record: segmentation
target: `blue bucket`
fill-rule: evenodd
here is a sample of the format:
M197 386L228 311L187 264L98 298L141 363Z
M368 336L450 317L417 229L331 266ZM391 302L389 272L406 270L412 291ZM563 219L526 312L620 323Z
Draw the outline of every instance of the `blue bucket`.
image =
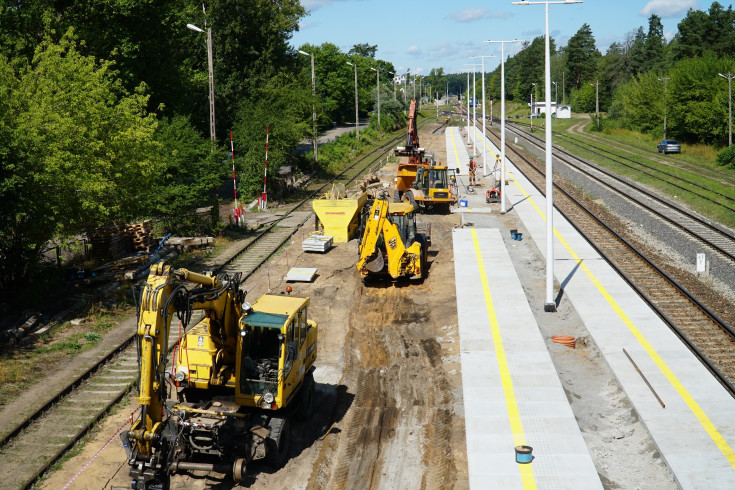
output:
M463 199L459 201L459 206L464 208L468 207L468 201Z
M515 446L516 462L520 464L526 464L531 463L534 458L532 454L533 447L529 446L521 445L521 446Z

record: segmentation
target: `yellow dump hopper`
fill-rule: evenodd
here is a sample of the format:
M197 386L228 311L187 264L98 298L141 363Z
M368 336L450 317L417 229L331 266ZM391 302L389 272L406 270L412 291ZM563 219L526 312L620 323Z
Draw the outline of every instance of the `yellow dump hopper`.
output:
M367 197L366 193L351 197L347 196L343 185L334 186L332 190L320 198L312 201L314 211L323 229L323 234L332 236L335 243L346 243L355 235L358 227L358 215L366 201Z

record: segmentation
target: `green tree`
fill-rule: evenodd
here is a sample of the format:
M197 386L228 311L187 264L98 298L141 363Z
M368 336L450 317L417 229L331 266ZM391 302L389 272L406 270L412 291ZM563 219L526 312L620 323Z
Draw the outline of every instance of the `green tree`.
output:
M0 70L6 118L12 122L0 131L7 146L3 154L3 170L0 176L0 289L4 290L30 275L38 266L46 243L56 236L70 235L107 222L136 216L145 211L146 199L141 197L150 186L150 181L160 171L159 148L153 137L157 124L155 116L146 111L148 99L143 85L133 95L124 91L110 63L81 55L71 30L57 43L46 40L38 48L31 64L23 69L18 77L12 75L5 59L0 60L4 65Z
M371 45L367 43L360 43L353 46L347 54L350 56L357 55L368 58L375 58L378 46L376 45Z
M566 49L567 55L567 70L571 84L578 88L584 83L590 80L595 72L600 54L595 45L595 40L589 25L585 23L570 39Z
M659 68L663 66L665 61L664 54L666 43L663 32L663 27L660 16L652 14L649 18L649 27L648 32L645 38L644 47L644 70L650 70Z

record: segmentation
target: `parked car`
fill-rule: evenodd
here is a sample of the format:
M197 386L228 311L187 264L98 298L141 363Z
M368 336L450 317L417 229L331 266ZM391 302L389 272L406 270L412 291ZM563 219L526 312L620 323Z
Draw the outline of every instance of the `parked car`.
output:
M674 153L681 153L681 147L678 141L672 140L663 140L657 145L657 149L659 153L665 153L663 154Z

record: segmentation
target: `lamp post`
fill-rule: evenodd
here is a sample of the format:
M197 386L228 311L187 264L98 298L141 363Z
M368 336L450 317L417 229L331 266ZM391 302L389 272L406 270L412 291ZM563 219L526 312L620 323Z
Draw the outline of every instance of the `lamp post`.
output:
M484 77L485 73L484 64L484 58L497 57L494 55L488 55L484 56L475 56L471 58L481 58L481 67L482 73L481 77L482 91L482 117L483 123L482 127L483 147L483 177L487 177L486 150L486 144L485 140L486 130L486 120L485 93L485 82Z
M469 69L465 69L464 71L466 71L467 75L467 131L467 144L469 147L470 141L470 102L469 104L470 99L469 82Z
M357 65L350 62L345 62L349 65L354 67L355 89L355 99L356 131L356 139L359 140L359 124L358 101L358 93L357 70Z
M394 99L395 101L396 99L396 77L394 72L388 72L393 78Z
M376 72L377 77L376 88L377 96L378 118L378 123L379 131L381 127L380 122L380 71L374 68L371 68L371 70Z
M658 78L658 81L660 81L664 82L664 118L663 135L663 139L666 140L667 115L667 81L671 78L667 77L662 77L664 78Z
M720 73L717 75L728 80L729 97L728 126L728 135L729 137L728 142L728 146L732 146L732 96L731 83L733 78L735 78L735 75L729 72L725 74Z
M600 131L600 127L599 106L599 80L594 84L590 83L590 85L595 87L596 89L596 116L597 130ZM665 137L665 122L664 124L664 139Z
M532 133L533 127L533 121L535 112L534 101L538 102L537 98L537 94L536 83L532 83L533 88L534 86L534 91L531 95L531 115L530 119L531 119L530 123L531 131Z
M205 25L206 31L192 24L187 24L186 27L194 31L201 33L206 33L206 37L208 57L208 67L209 89L209 103L210 125L210 138L213 143L216 139L215 120L214 89L213 70L213 58L212 41L211 28L206 28L206 20Z
M513 2L514 5L545 5L545 91L547 95L546 100L546 132L545 136L546 142L546 243L547 247L546 268L546 294L544 306L544 310L548 312L556 312L556 305L553 294L553 202L552 152L552 143L550 101L548 95L550 91L550 51L549 28L549 4L569 4L582 3L581 0L566 0L564 1L545 1L531 2L527 1Z
M473 64L465 64L473 67L473 80L472 78L473 86L472 97L473 101L473 105L472 128L473 128L472 132L473 150L477 151L476 150L476 130L475 132L476 117L476 67L481 65L480 64Z
M313 129L313 145L314 163L317 164L318 162L318 144L317 121L315 103L316 98L315 91L315 72L314 55L298 49L298 53L310 57L311 65L311 78L313 102L313 111L312 115Z
M555 104L557 107L557 111L558 109L558 86L557 82L554 81L550 82L554 85L555 89Z
M505 95L504 72L504 45L506 42L510 43L521 42L520 40L511 40L509 41L485 41L489 43L501 43L501 209L500 214L506 214L505 197L505 127L506 120L505 113Z

